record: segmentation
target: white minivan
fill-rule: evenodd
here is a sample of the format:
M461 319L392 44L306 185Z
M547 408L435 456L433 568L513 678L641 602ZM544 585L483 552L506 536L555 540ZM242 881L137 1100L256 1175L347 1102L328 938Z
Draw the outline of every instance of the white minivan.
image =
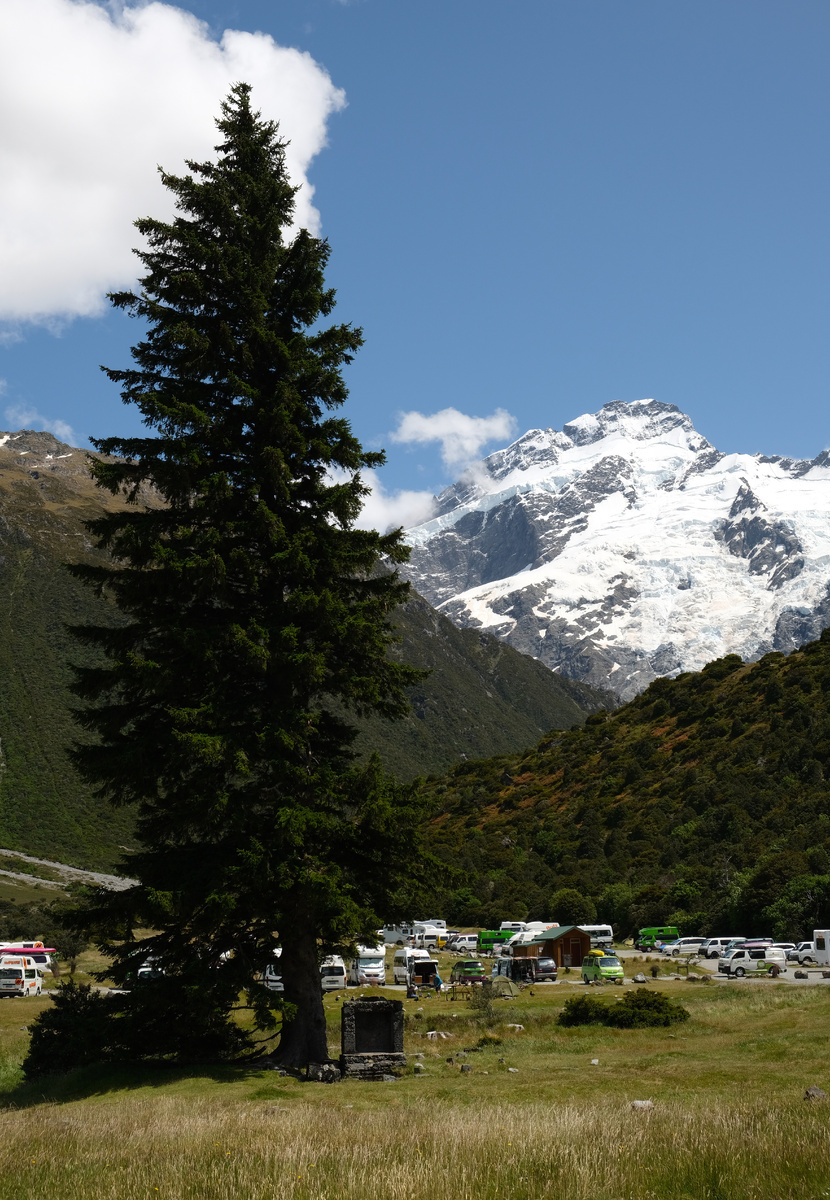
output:
M320 967L321 984L323 992L345 989L347 984L346 966L341 956L328 956L322 960Z
M756 947L746 946L727 953L726 957L720 958L717 971L730 977L740 978L747 975L770 974L774 965L782 973L787 971L786 956L783 950L774 946Z

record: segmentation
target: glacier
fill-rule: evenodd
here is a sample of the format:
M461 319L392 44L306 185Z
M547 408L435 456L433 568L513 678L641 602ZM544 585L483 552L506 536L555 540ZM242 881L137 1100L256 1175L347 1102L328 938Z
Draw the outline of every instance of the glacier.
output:
M459 625L483 628L566 675L630 698L659 676L700 669L711 660L734 652L751 661L774 649L786 652L817 636L830 620L830 455L826 450L811 461L772 456L721 453L696 431L690 418L675 406L651 399L631 403L616 401L567 423L562 430L534 429L490 456L436 498L434 517L405 531L412 555L404 572L420 593Z

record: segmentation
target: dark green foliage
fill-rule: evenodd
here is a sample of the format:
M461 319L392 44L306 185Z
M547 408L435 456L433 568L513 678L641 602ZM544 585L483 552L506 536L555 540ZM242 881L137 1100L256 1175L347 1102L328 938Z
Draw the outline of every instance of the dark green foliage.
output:
M129 1062L133 1061L190 1063L213 1062L235 1058L252 1046L251 1036L227 1020L208 990L161 977L126 994L103 994L70 980L56 988L51 1006L43 1011L34 1022L28 1053L23 1065L24 1074L30 1079L104 1062Z
M75 755L85 778L117 806L134 805L140 849L124 865L141 883L123 893L102 893L78 914L77 925L100 930L115 980L122 982L152 953L177 1004L201 993L221 1024L279 941L286 999L294 1008L279 1053L295 1066L328 1057L318 971L319 956L372 937L382 917L394 919L411 899L401 890L417 861L421 802L413 789L397 785L374 759L356 766L356 717L370 712L394 719L407 711L404 691L420 674L388 655L394 636L389 617L409 592L393 568L409 554L398 531L384 536L353 528L367 490L360 475L384 456L365 452L342 417L332 415L348 394L340 371L363 341L359 330L324 323L335 303L323 277L329 247L303 230L287 241L294 198L276 128L251 110L247 86L237 85L223 106L217 163L189 163L191 176L162 176L179 209L172 224L143 218L136 225L146 239L140 292L114 295L115 305L147 322L146 338L133 348L134 368L107 370L154 436L99 441L93 473L100 487L133 497L149 485L164 505L109 513L89 524L114 566L81 564L73 574L112 596L124 619L118 627L84 627L77 635L104 655L106 664L77 671L83 724L95 737ZM265 989L253 989L256 1024L267 1032L275 1024ZM132 1010L133 1053L144 1055L139 1009ZM132 939L138 924L159 931L139 944Z
M593 923L596 918L596 908L592 900L573 888L562 888L552 894L549 904L549 915L546 919L557 920L560 925L576 925L580 923Z
M23 1064L24 1075L29 1079L60 1073L104 1061L109 1057L108 1037L110 1030L109 1018L113 1009L112 1001L87 985L80 985L70 982L58 987L54 993L51 1006L43 1010L31 1027L31 1037L27 1056Z
M676 924L682 933L767 932L794 940L830 923L830 896L826 884L830 853L830 631L787 657L774 653L751 665L729 655L699 673L658 680L641 696L612 713L593 714L581 728L544 741L525 754L469 764L430 784L434 814L429 843L448 868L459 867L459 881L437 893L433 902L494 915L494 901L506 896L502 917L566 919L550 906L553 893L572 889L623 937L651 924Z
M574 997L567 1000L558 1018L558 1024L568 1027L595 1024L621 1029L663 1027L688 1020L690 1015L687 1009L669 999L664 993L643 988L638 988L624 994L616 1003L608 1004L596 997L586 995Z

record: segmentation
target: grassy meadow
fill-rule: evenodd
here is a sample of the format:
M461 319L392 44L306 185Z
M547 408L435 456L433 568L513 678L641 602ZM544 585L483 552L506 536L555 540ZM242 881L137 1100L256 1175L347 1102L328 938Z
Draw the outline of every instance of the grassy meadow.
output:
M830 985L800 989L767 980L710 985L662 980L647 983L687 1005L692 1020L668 1029L621 1031L602 1027L560 1028L555 1020L565 1000L583 989L569 980L498 1002L489 1021L462 1002L435 998L406 1003L407 1073L395 1083L312 1084L252 1065L183 1071L94 1069L25 1085L18 1069L27 1041L26 1025L49 999L0 1002L3 1173L0 1177L0 1197L71 1194L77 1200L127 1200L155 1195L206 1200L380 1196L395 1199L553 1197L593 1200L804 1198L830 1196L830 1101L805 1102L806 1086L830 1087ZM345 993L326 997L333 1057L339 1053L339 1011ZM650 1111L631 1110L631 1100L653 1100ZM414 1074L415 1054L423 1054L424 1075ZM609 986L600 993L612 1003L620 991Z

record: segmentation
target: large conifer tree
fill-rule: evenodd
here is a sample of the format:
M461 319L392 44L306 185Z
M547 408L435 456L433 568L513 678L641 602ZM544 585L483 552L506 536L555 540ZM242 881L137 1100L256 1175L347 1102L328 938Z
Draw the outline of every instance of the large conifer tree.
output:
M348 325L321 326L335 302L323 279L329 246L304 230L289 238L295 200L277 127L251 110L249 87L240 83L222 106L217 162L188 162L188 176L161 175L179 211L170 223L145 218L135 223L146 240L140 291L112 295L115 306L147 321L147 336L133 348L133 368L106 370L152 432L148 437L104 439L93 443L108 459L92 463L98 485L133 497L134 505L89 526L114 559L112 569L79 567L74 572L111 596L125 618L120 628L85 628L79 634L103 650L107 665L79 672L78 691L88 706L80 719L98 738L76 752L85 777L116 804L135 804L141 847L124 865L140 886L99 898L86 914L113 958L116 978L127 978L141 958L153 954L169 981L211 996L213 1016L227 1020L237 996L280 943L289 1020L284 1024L278 1056L292 1066L325 1059L327 1053L318 969L320 955L371 935L380 917L392 916L399 877L411 860L419 810L414 794L385 778L378 763L354 766L350 715L372 710L393 718L405 712L404 688L417 673L389 659L390 614L405 597L407 585L379 563L400 564L407 553L398 532L384 536L352 527L366 493L359 473L383 458L364 451L337 410L347 395L341 371L363 339ZM267 1027L269 994L253 989L259 1024ZM131 939L139 923L160 931L143 943ZM165 503L146 506L147 487Z

